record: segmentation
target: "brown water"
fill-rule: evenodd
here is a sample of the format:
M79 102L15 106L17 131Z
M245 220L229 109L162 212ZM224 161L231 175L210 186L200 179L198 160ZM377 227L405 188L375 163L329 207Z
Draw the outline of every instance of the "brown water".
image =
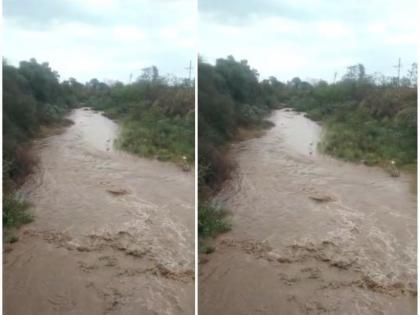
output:
M231 149L238 162L237 172L215 200L231 210L233 230L215 240L215 252L202 257L199 276L199 314L286 314L358 314L363 315L378 314L416 314L417 291L416 286L416 196L409 190L412 179L408 174L395 179L381 169L352 164L326 157L316 152L316 146L323 130L315 123L292 111L282 110L274 113L271 119L276 125L262 137L237 143Z
M5 256L4 269L4 311L5 315L48 314L194 314L194 175L182 171L174 165L135 157L115 150L112 145L118 131L118 125L100 114L87 109L77 109L69 117L75 123L61 134L38 140L35 146L40 158L39 170L28 180L22 191L33 204L35 221L22 229L19 234L19 240Z

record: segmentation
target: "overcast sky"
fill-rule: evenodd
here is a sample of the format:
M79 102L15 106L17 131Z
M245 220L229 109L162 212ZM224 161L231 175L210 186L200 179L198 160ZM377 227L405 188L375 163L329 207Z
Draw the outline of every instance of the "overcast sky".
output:
M53 69L58 71L63 79L74 77L83 83L94 77L101 79L116 79L127 82L131 72L135 78L140 74L142 68L152 65L157 65L162 74L170 74L182 77L188 77L187 65L196 55L196 0L3 0L3 56L11 63L17 65L19 61L34 57L40 62L49 62Z
M336 70L339 78L345 71L347 66L358 63L364 63L368 73L381 72L387 75L395 75L396 69L392 67L397 64L400 56L404 67L401 72L406 73L411 63L416 61L417 54L416 49L416 0L368 0L364 1L334 0L249 0L237 1L215 0L199 0L199 47L200 53L206 61L213 63L216 58L232 55L237 59L247 59L252 67L256 68L263 78L273 75L282 80L288 80L297 75L303 79L320 78L331 81Z

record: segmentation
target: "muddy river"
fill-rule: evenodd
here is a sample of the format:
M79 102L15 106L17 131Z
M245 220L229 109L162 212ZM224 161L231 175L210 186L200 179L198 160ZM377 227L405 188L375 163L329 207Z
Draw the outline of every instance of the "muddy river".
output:
M77 109L68 117L75 123L62 133L35 141L35 149L40 160L38 169L23 187L21 193L25 195L33 205L34 222L21 229L18 242L14 244L4 256L4 315L51 314L194 314L194 175L171 164L139 158L114 149L113 142L118 132L118 125L96 112L86 109Z
M416 286L416 197L411 188L413 178L404 174L395 179L379 168L347 163L317 153L316 147L323 130L315 123L292 111L282 110L274 113L270 119L276 124L263 137L245 141L233 145L232 152L239 164L236 173L215 200L231 211L232 231L217 238L214 253L201 257L199 277L199 314L211 315L216 314L286 314L395 315L416 314L417 291Z

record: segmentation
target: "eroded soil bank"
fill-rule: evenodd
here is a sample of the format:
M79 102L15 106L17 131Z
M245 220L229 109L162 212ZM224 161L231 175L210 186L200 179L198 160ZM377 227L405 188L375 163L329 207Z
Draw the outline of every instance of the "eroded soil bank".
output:
M320 139L322 130L317 124L292 111L283 110L275 112L271 118L276 125L262 137L235 144L232 149L238 163L237 172L216 199L232 212L233 231L219 237L215 242L215 252L202 257L199 275L199 309L201 315L232 314L344 314L375 315L416 314L417 291L416 286L416 197L410 188L413 179L407 174L395 179L381 169L352 164L321 155L316 152L316 146Z
M25 194L33 206L35 221L21 229L18 242L9 247L4 257L4 311L5 315L48 314L194 314L194 175L183 171L171 164L139 158L115 150L112 145L118 131L118 126L100 114L87 109L76 109L69 118L75 122L61 134L38 140L35 146L40 159L39 168L23 187L21 193Z

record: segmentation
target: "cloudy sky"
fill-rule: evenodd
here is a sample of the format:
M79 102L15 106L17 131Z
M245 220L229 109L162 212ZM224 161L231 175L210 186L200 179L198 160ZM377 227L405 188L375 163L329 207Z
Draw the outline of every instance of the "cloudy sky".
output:
M131 72L135 78L140 74L142 68L152 65L157 65L162 74L170 74L182 77L188 77L187 65L196 57L196 0L3 0L3 56L11 63L17 65L19 61L34 57L40 62L48 61L53 69L58 71L63 79L73 77L83 82L95 77L101 80L108 79L116 79L127 82Z
M282 80L288 80L295 76L305 79L325 79L331 82L337 70L339 78L345 71L347 66L358 63L363 63L369 73L381 72L387 75L395 75L396 70L393 66L397 64L400 56L404 67L401 71L405 74L412 62L416 61L416 0L375 0L359 1L337 0L249 0L237 1L215 0L199 0L199 51L205 60L212 63L217 58L232 55L237 59L247 59L252 66L258 70L262 78L273 75Z

